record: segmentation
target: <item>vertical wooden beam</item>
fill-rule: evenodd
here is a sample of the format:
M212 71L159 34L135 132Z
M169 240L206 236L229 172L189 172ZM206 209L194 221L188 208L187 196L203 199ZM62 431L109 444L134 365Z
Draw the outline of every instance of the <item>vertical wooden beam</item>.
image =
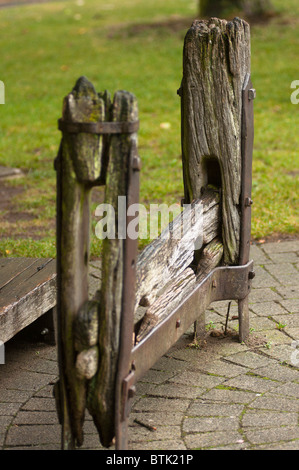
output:
M103 242L102 281L100 299L99 326L99 351L100 361L97 373L90 383L88 390L88 407L99 433L102 444L106 447L110 446L115 435L115 416L121 411L115 406L119 401L116 396L117 388L117 378L119 367L121 340L121 332L125 327L131 340L127 346L131 350L133 330L134 299L135 289L134 280L131 276L131 285L127 285L128 268L126 268L127 256L125 247L126 239L126 221L127 201L122 208L119 204L119 196L128 197L131 148L136 135L128 134L118 134L110 136L110 147L105 196L105 203L111 205L115 211L109 215L108 224L115 225L115 238L105 238ZM135 96L125 91L120 91L115 94L111 112L112 121L120 122L124 121L133 122L138 120L137 102ZM128 294L127 289L130 289L128 301L132 304L128 309L129 316L122 318L124 311L124 300ZM129 362L127 366L126 374L129 374ZM133 258L130 262L132 267Z
M229 22L215 18L205 21L195 21L187 33L185 39L184 48L182 85L180 90L182 107L182 145L183 173L185 192L185 204L199 197L209 184L221 188L222 198L222 234L224 249L224 264L238 264L240 244L240 207L241 185L241 146L242 88L246 74L250 72L250 36L249 25L243 20L237 18Z
M57 252L58 300L57 304L58 348L60 375L60 381L56 389L56 397L59 404L62 427L62 449L71 449L83 443L83 433L82 429L86 402L86 379L78 374L75 366L76 356L73 331L75 322L80 309L88 299L88 273L90 222L89 218L90 210L90 190L93 184L99 179L101 170L101 136L83 133L71 133L64 131L56 164L57 176ZM103 100L99 98L91 83L86 78L81 77L70 94L64 99L62 121L69 123L103 121L105 109Z

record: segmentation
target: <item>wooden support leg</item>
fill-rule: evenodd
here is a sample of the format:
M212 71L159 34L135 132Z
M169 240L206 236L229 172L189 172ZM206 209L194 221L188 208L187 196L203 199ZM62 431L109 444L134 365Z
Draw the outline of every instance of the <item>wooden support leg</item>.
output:
M199 317L194 323L194 339L197 340L203 339L205 332L205 313L204 313L199 316Z
M249 314L248 299L248 295L243 299L238 301L238 305L239 327L239 336L240 342L245 342L249 335Z

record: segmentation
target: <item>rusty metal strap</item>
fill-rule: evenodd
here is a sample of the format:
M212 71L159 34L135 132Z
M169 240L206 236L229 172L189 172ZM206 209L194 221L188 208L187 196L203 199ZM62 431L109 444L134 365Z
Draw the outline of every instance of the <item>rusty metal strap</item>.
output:
M127 133L129 134L137 132L139 128L139 120L130 122L126 121L120 122L70 122L59 119L58 122L58 128L63 132L74 134L80 133L103 134L120 134Z

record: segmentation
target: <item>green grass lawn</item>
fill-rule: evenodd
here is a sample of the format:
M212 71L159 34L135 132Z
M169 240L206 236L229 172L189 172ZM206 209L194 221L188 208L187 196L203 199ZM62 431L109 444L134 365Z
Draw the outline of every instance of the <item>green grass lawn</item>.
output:
M9 203L0 205L0 256L55 256L55 175L53 163L60 141L57 120L61 115L62 100L71 90L78 77L85 75L92 81L97 91L125 89L134 93L138 97L141 126L139 133L139 151L143 164L141 176L141 203L162 202L171 204L179 201L183 194L180 140L180 103L177 95L182 73L182 53L184 36L193 19L197 17L197 0L149 0L145 2L138 0L78 0L0 9L1 35L1 66L0 78L5 84L5 105L0 106L0 164L24 169L25 177L4 182L11 195ZM267 23L252 25L252 79L257 92L255 104L255 140L253 174L253 205L252 236L257 239L276 234L298 234L299 106L291 103L291 82L299 80L298 63L299 37L299 6L297 0L275 1L280 14ZM99 254L101 243L94 243L93 255ZM100 194L95 194L94 205L101 202Z

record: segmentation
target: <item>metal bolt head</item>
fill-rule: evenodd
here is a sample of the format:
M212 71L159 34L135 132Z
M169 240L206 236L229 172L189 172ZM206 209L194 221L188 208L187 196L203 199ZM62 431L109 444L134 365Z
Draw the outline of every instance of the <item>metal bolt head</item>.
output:
M133 386L129 388L128 393L128 398L130 399L134 398L134 397L136 394L136 388L133 384Z
M251 100L255 99L256 97L256 90L252 88L253 89L249 89L248 92L248 99Z
M251 198L247 197L245 200L245 205L247 206L251 206L253 204L253 200Z
M140 171L141 169L141 158L140 160L139 156L134 156L133 159L132 163L132 167L134 171Z
M176 328L179 328L181 326L181 322L182 321L178 320L176 322Z
M249 271L248 276L249 279L253 279L255 276L255 272L253 271Z

